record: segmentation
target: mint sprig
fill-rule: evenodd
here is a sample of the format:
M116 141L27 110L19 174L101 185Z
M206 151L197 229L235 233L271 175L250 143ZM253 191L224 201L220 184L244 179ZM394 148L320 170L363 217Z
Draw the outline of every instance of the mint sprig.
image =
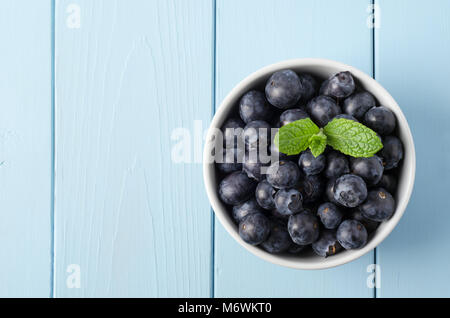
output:
M346 119L341 118L339 119L335 119L328 123L324 128L324 132L327 136L327 143L336 150L338 150L347 155L355 157L370 157L383 148L381 140L374 131L360 123Z
M314 156L314 157L318 157L321 153L323 153L326 147L327 143L327 136L323 133L323 129L320 129L319 133L316 134L311 137L309 143L309 148Z
M309 147L311 137L319 132L320 130L314 122L311 119L308 118L295 121L280 128L276 135L274 140L275 144L279 150L281 152L288 155L294 155L299 153L305 150Z
M326 125L323 129L319 129L308 117L291 123L280 128L275 137L274 142L280 152L289 155L295 155L305 150L309 147L312 153L315 157L319 156L325 149L327 144L335 149L347 155L354 157L370 157L382 149L383 145L380 139L374 131L360 123L350 120L344 118L334 119Z

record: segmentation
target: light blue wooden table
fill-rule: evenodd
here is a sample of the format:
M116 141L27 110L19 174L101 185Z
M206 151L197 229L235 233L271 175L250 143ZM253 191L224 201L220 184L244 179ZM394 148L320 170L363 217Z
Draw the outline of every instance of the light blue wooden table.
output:
M345 0L0 0L0 296L51 297L211 297L345 297L450 296L450 215L448 194L450 187L450 88L450 1L444 0ZM353 65L374 76L398 101L409 121L415 140L418 164L415 189L409 206L400 224L375 252L339 268L320 271L298 271L271 265L248 253L229 237L221 225L215 221L203 187L201 163L201 146L193 136L204 132L212 118L215 107L242 78L261 67L281 60L300 57L329 58ZM173 162L171 153L177 140L176 128L184 128L193 133L189 162ZM381 285L379 289L367 287L368 266L375 262L381 267ZM374 26L372 7L376 8Z

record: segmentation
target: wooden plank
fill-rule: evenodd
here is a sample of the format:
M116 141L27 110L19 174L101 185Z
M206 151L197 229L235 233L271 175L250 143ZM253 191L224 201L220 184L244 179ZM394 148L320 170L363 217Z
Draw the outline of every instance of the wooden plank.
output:
M378 256L381 268L381 288L377 294L382 297L450 297L450 256L445 252L446 244L450 239L450 232L447 226L450 220L447 201L450 184L449 154L450 134L448 128L448 123L450 116L450 93L447 82L450 66L447 59L450 55L450 24L448 18L450 14L450 2L445 0L431 1L377 1L381 15L380 28L376 30L376 77L397 101L408 119L415 141L417 164L415 188L409 205L399 225L385 242L380 246Z
M51 207L52 149L51 54L52 50L51 39L52 6L50 0L43 1L7 0L0 3L0 38L2 42L0 65L0 157L0 243L0 297L46 297L50 296L51 276Z
M55 285L57 297L87 296L166 297L206 297L210 295L210 276L211 228L210 209L203 187L201 163L176 163L171 158L172 147L179 141L172 139L174 130L179 127L188 128L194 145L194 120L202 120L204 130L211 117L213 3L209 0L183 1L166 0L102 1L83 0L70 7L72 0L58 0L56 10L56 139L56 186L55 209L56 251ZM81 288L66 288L67 269L70 264L80 265ZM80 23L75 20L79 11ZM194 149L189 148L194 158Z
M247 1L233 0L217 0L217 105L236 84L247 75L261 67L275 62L291 58L308 57L316 57L329 58L350 64L370 74L372 69L372 59L371 32L366 23L368 16L367 9L371 1L301 1L251 0ZM282 268L262 261L244 250L228 235L218 221L216 221L215 250L215 297L373 297L373 290L366 287L367 274L366 269L368 265L373 263L373 252L354 262L335 269L318 271L300 271Z

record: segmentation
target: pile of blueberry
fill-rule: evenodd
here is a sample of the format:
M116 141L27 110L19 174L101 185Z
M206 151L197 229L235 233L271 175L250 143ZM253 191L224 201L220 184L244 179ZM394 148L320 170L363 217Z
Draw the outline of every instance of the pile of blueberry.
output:
M395 134L396 122L395 114L386 107L378 106L375 98L368 92L357 88L350 72L342 72L332 76L320 84L317 78L305 73L298 74L290 69L275 72L268 80L264 92L257 90L248 91L240 100L237 113L226 121L222 128L224 136L224 162L215 164L222 178L218 190L221 200L230 207L230 212L238 227L240 237L249 244L259 246L271 253L299 253L310 245L316 254L325 257L333 255L343 249L358 249L366 244L370 233L374 232L380 223L388 219L393 215L396 205L394 197L397 185L397 169L403 157L403 144ZM324 153L315 158L309 149L296 156L287 156L279 152L274 143L270 130L308 117L321 128L334 118L344 118L360 122L377 132L383 144L383 150L369 158L354 158L327 147ZM259 160L250 159L249 152L255 148L279 155L279 161L264 163ZM261 172L263 167L267 168L266 174ZM237 147L241 140L244 147Z

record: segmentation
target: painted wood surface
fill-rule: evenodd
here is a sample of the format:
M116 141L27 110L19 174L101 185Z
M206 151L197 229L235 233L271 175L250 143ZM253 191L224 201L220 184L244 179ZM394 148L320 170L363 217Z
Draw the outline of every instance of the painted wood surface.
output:
M0 38L2 42L0 54L0 128L0 297L46 297L50 296L51 276L51 201L52 138L51 65L51 1L15 0L8 0L0 2Z
M446 79L449 70L450 5L448 1L376 0L379 26L375 31L375 42L368 24L371 0L239 0L57 0L53 9L51 0L2 0L0 4L0 38L3 42L0 58L0 276L0 296L71 297L152 296L215 297L367 297L450 296L449 279L450 258L445 254L445 244L448 240L446 193L450 185L450 170L445 168L450 158L448 128L450 96ZM374 262L374 253L336 269L315 272L290 270L263 262L247 252L230 238L217 220L212 228L210 207L203 189L201 165L201 142L194 134L201 136L213 113L213 98L216 106L242 78L261 67L285 59L298 57L324 57L348 63L370 74L374 62L376 78L398 101L409 121L415 140L417 156L416 186L409 206L399 225L377 250L376 258L381 270L381 288L375 291L366 287L367 266ZM172 151L187 130L191 135L190 156L172 159ZM52 53L55 57L55 126L52 125ZM81 288L68 288L67 280L79 266L81 277ZM57 45L52 47L52 32Z
M201 163L176 163L171 160L171 149L178 141L173 133L176 128L185 128L194 133L194 119L208 124L212 114L212 42L213 2L206 0L184 1L170 0L98 1L71 1L59 0L56 7L56 175L55 216L55 291L56 297L91 296L162 297L167 296L206 297L210 296L211 228L210 207L203 188ZM70 264L80 265L81 274L81 288L66 288L67 268ZM202 133L200 129L200 145L196 145L192 136L192 161L201 158ZM79 29L73 15L80 12ZM78 7L69 6L75 2Z
M367 26L366 21L369 15L366 10L370 1L306 1L291 0L287 1L257 0L246 1L234 0L218 0L217 5L217 105L238 82L252 72L263 66L286 59L304 57L316 57L329 58L353 65L370 74L372 70L372 30ZM355 262L335 269L320 271L305 271L286 269L263 261L247 252L234 241L217 221L215 234L215 297L372 297L374 292L366 286L367 275L366 268L373 263L373 252Z
M376 31L376 78L395 98L406 115L414 137L417 157L417 164L415 188L407 211L395 230L378 249L378 257L381 267L381 288L377 294L381 297L450 297L450 258L445 251L447 244L450 240L448 204L448 192L450 188L449 150L450 136L448 125L450 118L450 91L448 85L450 46L449 40L450 36L450 2L445 0L431 1L384 1L377 1L380 10L381 22L380 27Z

